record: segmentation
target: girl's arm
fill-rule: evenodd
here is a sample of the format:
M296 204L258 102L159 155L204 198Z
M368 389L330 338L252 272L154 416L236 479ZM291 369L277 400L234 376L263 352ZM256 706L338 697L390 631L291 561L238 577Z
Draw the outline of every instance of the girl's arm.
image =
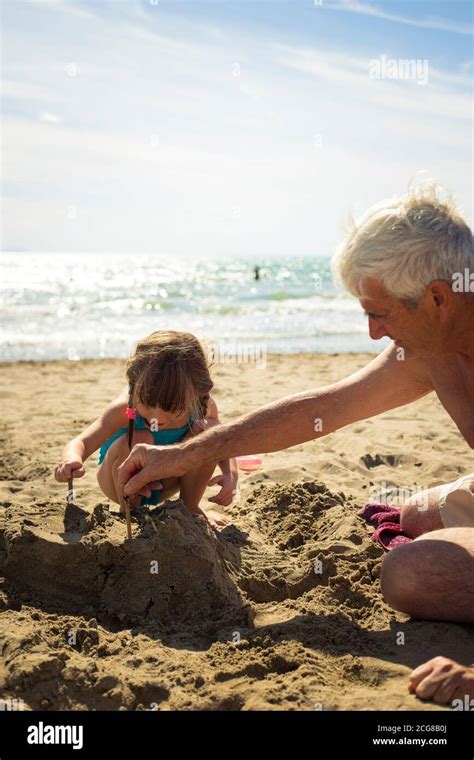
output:
M226 459L219 462L218 465L221 470L222 474L227 478L229 478L232 485L232 490L235 492L239 476L239 473L236 458L229 458L231 459Z
M125 412L128 402L128 389L126 386L119 395L109 404L101 415L83 431L67 443L62 452L62 460L55 470L56 479L63 482L72 477L82 477L84 473L83 462L120 428L127 425L127 418Z

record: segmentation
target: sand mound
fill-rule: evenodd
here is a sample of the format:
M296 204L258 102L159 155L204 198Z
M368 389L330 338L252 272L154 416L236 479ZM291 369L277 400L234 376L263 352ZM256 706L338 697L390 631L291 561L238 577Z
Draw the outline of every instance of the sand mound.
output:
M368 542L366 528L347 511L344 493L333 494L321 483L303 482L294 484L258 486L238 510L235 525L218 534L211 530L205 520L192 514L179 502L167 502L165 509L137 510L133 516L133 540L125 540L124 519L106 504L97 504L91 513L76 507L67 509L64 521L68 530L58 530L58 523L48 511L40 522L7 509L6 527L3 532L5 549L4 572L6 582L5 589L11 600L41 607L53 612L93 617L110 626L143 625L150 621L159 622L167 631L185 622L205 629L205 620L241 612L245 620L252 618L249 604L298 598L315 587L328 586L332 578L346 576L346 566L341 574L336 558L343 556L346 564L360 559L361 544L367 556L377 556L381 553Z
M242 519L253 524L252 541L246 553L251 559L251 573L246 573L246 565L242 568L238 581L240 588L244 589L249 599L258 603L299 598L312 589L331 587L338 601L343 601L345 596L345 579L354 566L361 563L365 566L366 581L371 584L377 576L376 568L382 552L369 540L367 529L350 508L351 500L342 493L331 493L324 484L311 481L258 486L247 499L241 510Z
M25 603L68 614L87 614L110 624L132 625L150 620L173 624L213 615L217 611L243 608L243 602L226 566L236 560L232 545L226 546L210 528L204 518L193 515L179 502L174 502L172 507L149 514L144 509L134 516L134 538L126 541L123 519L101 504L80 522L76 531L54 533L24 522L5 532L6 557L4 567L7 593Z
M247 503L258 507L257 520L260 531L275 543L282 550L296 548L322 537L330 528L332 537L337 517L342 512L331 512L329 518L325 511L336 506L343 507L346 500L344 493L334 494L322 483L312 482L303 482L286 485L261 486L248 498Z

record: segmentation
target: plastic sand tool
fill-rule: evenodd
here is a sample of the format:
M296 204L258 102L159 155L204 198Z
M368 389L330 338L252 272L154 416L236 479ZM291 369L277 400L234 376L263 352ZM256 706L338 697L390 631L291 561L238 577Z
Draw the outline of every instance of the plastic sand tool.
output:
M259 469L262 465L262 459L255 455L248 455L236 457L237 466L244 471L253 471Z

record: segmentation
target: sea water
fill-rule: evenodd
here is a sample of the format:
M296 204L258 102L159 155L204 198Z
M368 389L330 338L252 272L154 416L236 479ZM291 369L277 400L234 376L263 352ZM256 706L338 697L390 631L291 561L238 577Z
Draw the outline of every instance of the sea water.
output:
M132 255L17 252L1 254L1 292L2 360L80 359L85 358L127 356L138 339L160 329L187 330L199 337L225 345L252 345L267 353L378 351L385 345L383 341L373 342L368 336L366 319L358 302L333 284L328 257L246 257L227 259L200 259L146 254ZM254 268L259 265L261 279L255 280Z

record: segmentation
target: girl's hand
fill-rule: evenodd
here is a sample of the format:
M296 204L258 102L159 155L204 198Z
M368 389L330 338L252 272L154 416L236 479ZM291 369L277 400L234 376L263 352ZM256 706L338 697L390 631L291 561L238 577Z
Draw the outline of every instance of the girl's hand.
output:
M73 478L78 478L84 476L85 472L82 460L79 458L72 458L63 462L56 467L54 475L56 480L60 482L67 482L68 479Z
M235 480L231 473L214 476L208 483L209 486L216 485L220 485L221 489L217 494L209 499L209 501L223 506L228 506L232 504L236 491L236 485Z

